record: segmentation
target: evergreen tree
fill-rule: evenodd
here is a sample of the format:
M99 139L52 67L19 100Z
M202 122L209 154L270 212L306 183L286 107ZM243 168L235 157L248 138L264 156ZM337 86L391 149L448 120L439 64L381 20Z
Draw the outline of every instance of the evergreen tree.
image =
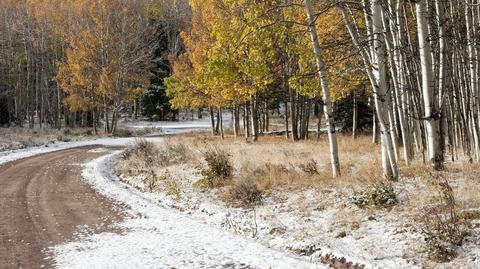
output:
M154 120L166 120L175 118L176 110L172 109L170 103L170 99L166 94L166 88L163 80L171 75L172 69L169 59L169 55L171 52L171 43L175 42L176 38L172 38L172 35L178 37L179 33L169 27L168 23L159 20L153 22L156 26L155 39L155 46L156 48L151 58L151 72L153 75L150 82L150 86L145 93L141 101L142 105L142 114L147 117Z

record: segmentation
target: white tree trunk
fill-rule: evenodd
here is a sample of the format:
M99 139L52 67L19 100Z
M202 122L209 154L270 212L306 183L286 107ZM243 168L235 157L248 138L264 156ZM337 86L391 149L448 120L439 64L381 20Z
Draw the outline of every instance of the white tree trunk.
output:
M422 83L422 92L424 108L424 116L427 135L428 149L428 158L434 169L440 169L443 165L443 152L441 151L439 137L439 112L434 97L434 79L432 65L432 56L428 33L428 26L426 4L426 0L420 0L416 5L417 24L419 44L419 50L421 63Z
M394 155L393 144L391 138L388 119L388 110L385 106L389 97L386 88L386 67L385 50L383 40L383 28L381 14L381 8L379 1L372 0L371 5L374 16L372 22L373 44L373 48L366 48L360 44L359 35L349 18L345 6L337 5L342 14L344 22L355 46L358 48L364 62L366 72L371 83L373 91L377 119L380 129L381 134L382 162L383 173L385 177L394 180L398 179L398 172L397 163ZM371 60L368 51L369 49L374 49L374 54ZM370 14L365 15L370 17Z
M467 35L469 69L470 77L470 89L472 96L478 97L479 88L478 85L477 61L476 60L477 56L477 51L475 47L474 34L475 36L475 23L474 16L471 14L474 13L471 1L467 1L467 3L465 6L465 15ZM480 161L480 143L477 130L477 123L473 117L472 120L472 132L473 136L474 144L473 150L475 154L475 158L477 162ZM471 109L474 111L478 111L477 106L478 100L473 99L473 103Z
M331 100L326 68L323 58L321 48L319 42L318 37L311 0L305 0L305 5L308 21L308 26L311 37L314 53L316 58L316 62L318 70L318 75L321 83L324 105L324 111L327 128L330 148L330 155L333 177L336 177L340 175L340 165L338 155L338 149L335 126L333 114L333 109Z
M383 8L381 2L376 0L371 0L372 16L372 24L373 28L375 56L372 63L374 70L374 74L377 81L377 87L374 92L377 109L380 113L378 114L381 129L382 145L382 161L386 178L398 179L398 174L396 158L391 133L391 122L389 122L389 109L388 105L390 98L389 91L387 91L386 71L387 63L385 47L384 32L382 17ZM389 170L385 169L388 167L390 168Z

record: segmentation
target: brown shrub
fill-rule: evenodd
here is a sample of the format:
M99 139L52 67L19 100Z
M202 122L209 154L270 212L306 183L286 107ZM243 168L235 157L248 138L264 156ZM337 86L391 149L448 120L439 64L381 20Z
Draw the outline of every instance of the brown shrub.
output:
M313 159L310 160L304 164L301 164L300 167L306 174L311 175L316 175L320 174L319 169L318 171L318 166L317 162Z
M158 158L159 152L158 148L151 142L148 141L142 138L140 138L135 140L135 142L126 149L123 154L123 158L126 159L136 158L140 158L140 161L142 161L147 164L152 164Z
M212 172L215 177L222 178L228 178L232 176L233 172L233 166L230 159L231 155L227 151L220 149L212 149L204 152L203 156L208 165L208 169Z
M263 191L259 189L259 187L254 179L248 179L244 178L236 181L230 188L228 196L228 200L233 204L239 206L245 207L249 207L257 205L261 202L263 193Z
M196 185L203 188L212 188L224 185L226 181L232 177L234 169L231 160L231 156L228 152L218 148L214 148L204 152L203 157L207 164L207 168L201 172L203 178L196 182Z

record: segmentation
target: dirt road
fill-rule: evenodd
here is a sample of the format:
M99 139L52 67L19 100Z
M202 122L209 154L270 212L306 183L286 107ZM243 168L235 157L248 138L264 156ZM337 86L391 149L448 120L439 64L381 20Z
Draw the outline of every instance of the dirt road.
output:
M0 166L0 268L46 268L51 267L44 250L50 246L64 242L71 238L82 224L99 230L106 229L110 223L120 221L122 217L120 212L114 208L111 202L91 189L81 178L82 164L108 153L91 150L101 146L90 146L59 151L23 159Z

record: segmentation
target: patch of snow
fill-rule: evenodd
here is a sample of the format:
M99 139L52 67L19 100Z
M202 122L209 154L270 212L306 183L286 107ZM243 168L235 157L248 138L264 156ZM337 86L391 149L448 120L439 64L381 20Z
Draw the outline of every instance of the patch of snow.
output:
M210 129L212 125L208 122L185 122L181 124L174 122L155 122L147 123L149 122L144 122L142 123L136 123L132 125L128 125L128 127L136 129L141 129L156 128L164 130L165 129Z
M203 118L199 119L175 121L157 121L137 120L133 121L123 120L118 123L119 127L128 129L139 130L144 130L151 131L153 135L157 133L166 134L177 134L189 132L210 131L211 127L211 121L210 116L204 116ZM229 128L232 124L232 113L229 111L223 111L223 124L224 128Z
M27 148L23 149L0 152L0 165L5 163L14 161L30 157L37 155L66 149L79 147L96 145L113 146L125 146L135 141L135 138L98 138L100 139L85 140L81 141L69 142L60 142L43 146Z
M61 150L78 147L95 145L112 146L125 146L134 142L136 138L132 137L126 138L117 138L108 137L104 138L91 139L68 142L57 142L40 146L31 147L14 150L0 151L0 165L9 162L34 156L40 154L48 153ZM211 128L200 121L191 121L193 122L186 121L184 122L148 122L156 128L157 127L162 130L160 134L177 134L197 131L200 130L207 130L203 128ZM138 125L138 128L143 128L142 123L138 124L138 122L130 122L134 126Z
M129 207L129 212L132 217L117 225L124 231L120 234L109 233L93 234L80 238L76 241L57 246L52 249L54 254L53 261L58 268L289 268L327 268L321 265L316 265L301 257L272 249L250 239L227 232L180 213L176 210L163 205L163 201L154 200L159 196L142 192L120 181L111 171L111 166L121 152L117 152L112 155L107 155L87 164L83 172L84 178L101 194Z
M336 190L323 192L313 189L285 192L278 190L270 197L266 198L255 210L230 207L216 197L215 190L199 192L192 188L195 177L195 170L189 169L187 165L179 164L159 171L159 176L168 173L167 177L181 185L181 199L177 199L162 192L144 194L159 202L161 206L174 208L208 224L247 237L254 237L261 243L270 247L290 252L307 257L316 262L320 262L325 257L343 259L353 264L363 265L367 268L422 268L419 264L405 257L405 253L415 253L423 239L418 234L412 231L412 227L398 227L396 223L389 218L396 217L383 211L369 212L349 203L346 195ZM144 182L141 177L122 177L128 184L145 191ZM376 219L370 219L373 214Z
M57 151L72 148L86 146L96 145L111 146L125 146L135 141L135 138L98 138L100 139L85 140L81 141L69 142L59 142L42 146L27 148L23 149L0 152L0 165L5 163L38 155Z

